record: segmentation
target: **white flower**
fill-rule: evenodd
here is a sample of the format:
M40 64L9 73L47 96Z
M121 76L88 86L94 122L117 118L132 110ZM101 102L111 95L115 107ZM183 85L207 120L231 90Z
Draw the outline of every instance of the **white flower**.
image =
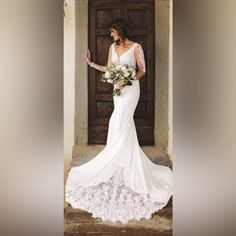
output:
M127 72L127 68L124 66L122 66L121 69L124 73Z
M119 84L115 84L114 87L115 89L119 89L120 88Z
M108 79L107 82L109 83L113 83L113 80L112 79Z
M125 71L124 76L126 79L129 75L129 73L127 72L126 73Z
M117 69L119 70L120 69L124 66L121 65L117 65L116 68Z
M107 71L105 73L105 78L108 78L106 79L110 78L110 73L111 72Z

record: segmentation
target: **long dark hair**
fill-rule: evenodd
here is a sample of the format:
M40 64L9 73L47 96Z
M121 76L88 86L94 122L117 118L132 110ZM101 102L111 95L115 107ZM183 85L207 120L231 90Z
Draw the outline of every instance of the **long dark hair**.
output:
M129 40L130 40L134 41L132 37L129 33L128 31L128 27L127 23L124 19L120 17L120 18L115 19L112 23L109 29L112 30L110 29L115 29L117 32L120 38L121 39L119 39L114 42L118 45L122 42L124 42L126 38Z

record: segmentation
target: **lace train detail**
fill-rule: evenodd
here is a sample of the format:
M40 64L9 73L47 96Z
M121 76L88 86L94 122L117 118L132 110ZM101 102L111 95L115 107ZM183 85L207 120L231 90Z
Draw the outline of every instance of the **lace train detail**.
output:
M141 220L141 218L150 219L152 214L165 206L164 203L155 202L151 201L149 195L145 193L138 193L133 190L125 185L123 178L123 167L118 167L118 168L112 177L110 177L107 181L91 186L78 186L71 191L66 193L66 201L74 208L85 210L92 213L92 217L96 218L100 218L104 221L108 220L114 222L120 221L122 223L126 223L130 220Z

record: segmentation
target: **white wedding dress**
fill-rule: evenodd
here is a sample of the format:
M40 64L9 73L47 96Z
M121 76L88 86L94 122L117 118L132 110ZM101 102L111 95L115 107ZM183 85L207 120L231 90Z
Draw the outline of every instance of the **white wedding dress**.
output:
M85 210L91 213L93 217L101 218L103 221L107 221L126 223L130 220L150 219L152 214L165 206L172 195L172 180L173 174L172 170L168 167L155 164L146 156L139 145L133 116L140 96L140 85L139 80L134 80L132 86L127 86L121 90L121 96L113 96L114 104L114 109L109 121L109 125L107 143L104 149L95 158L80 166L72 167L69 173L66 185L65 201L75 208ZM145 70L145 64L143 50L140 44L134 43L131 48L118 56L113 43L111 46L111 62L115 64L123 64L138 65L139 69Z

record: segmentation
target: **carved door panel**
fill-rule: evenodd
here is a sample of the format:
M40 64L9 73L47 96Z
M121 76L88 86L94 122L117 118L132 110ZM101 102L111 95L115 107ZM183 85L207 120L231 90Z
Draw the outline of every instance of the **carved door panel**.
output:
M109 48L112 41L110 36L109 27L114 19L118 17L123 17L128 23L130 31L135 41L141 44L144 50L146 66L146 75L140 79L140 98L134 116L138 137L140 145L154 145L154 99L155 93L154 89L155 77L155 49L154 34L155 30L154 19L154 0L91 0L89 3L89 47L93 61L102 65L106 65L108 57ZM107 137L109 119L113 110L112 85L100 81L101 73L98 71L93 69L89 69L88 78L88 88L89 112L88 116L89 136L88 144L105 144Z

